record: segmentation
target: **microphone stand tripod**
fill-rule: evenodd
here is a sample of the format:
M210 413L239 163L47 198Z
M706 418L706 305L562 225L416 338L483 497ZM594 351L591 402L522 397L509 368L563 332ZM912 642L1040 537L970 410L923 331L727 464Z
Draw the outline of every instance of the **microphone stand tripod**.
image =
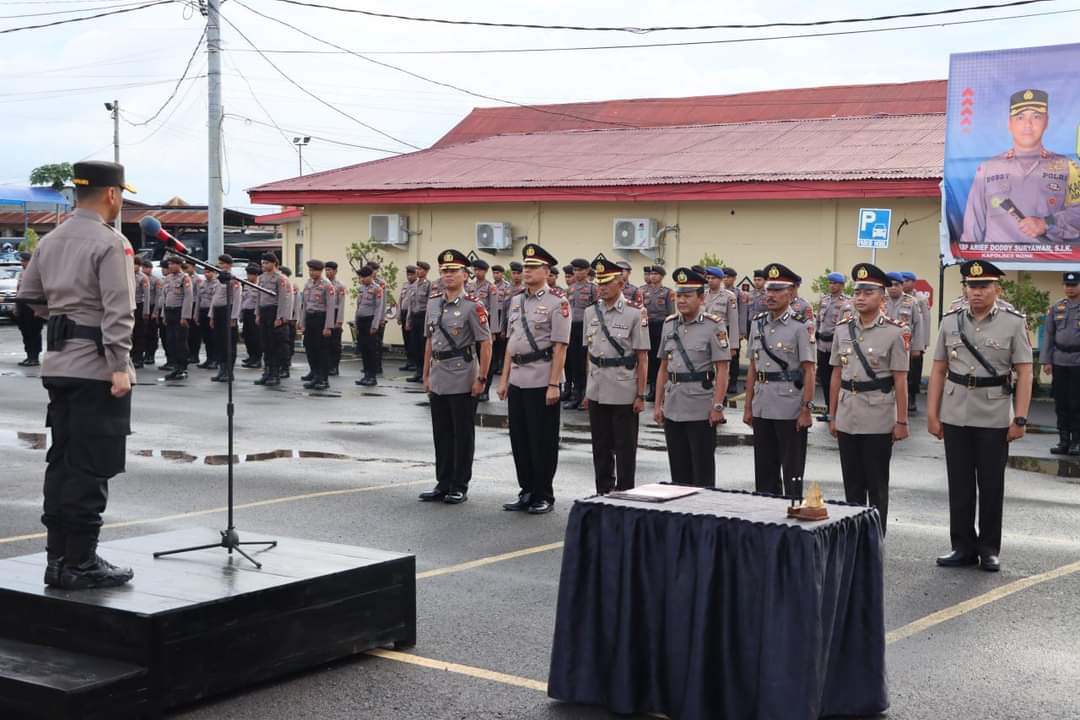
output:
M234 442L233 361L234 349L232 319L232 292L231 283L234 279L243 286L247 286L263 293L276 296L275 292L239 278L234 278L232 273L224 271L178 249L175 244L169 244L172 253L196 265L219 273L219 281L226 285L226 318L227 328L224 359L227 372L227 438L228 446L227 467L228 489L227 518L227 528L220 532L221 538L219 542L152 553L155 559L165 556L179 554L220 547L226 549L230 556L235 551L259 569L263 566L243 550L241 546L266 546L266 550L277 546L277 541L257 541L241 542L234 523Z

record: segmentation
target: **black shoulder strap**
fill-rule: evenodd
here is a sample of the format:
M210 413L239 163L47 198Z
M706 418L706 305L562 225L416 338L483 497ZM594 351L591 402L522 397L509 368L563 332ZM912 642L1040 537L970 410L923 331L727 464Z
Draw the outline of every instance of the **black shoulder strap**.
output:
M444 327L443 322L443 311L445 304L445 297L440 298L440 303L438 309L438 315L437 326L454 351L460 350L456 343Z
M758 325L759 341L763 350L773 362L780 366L782 372L787 372L788 368L788 363L774 354L769 348L767 339L765 337L765 316L759 318Z
M520 321L528 342L532 348L533 352L541 352L536 342L528 323L526 319L525 304L525 299L528 293L527 291L520 294L520 300L519 304L520 314Z
M865 371L869 379L876 379L876 376L863 352L856 336L856 331L854 325L856 321L852 320L847 323L849 330L849 334L857 356Z
M593 305L598 320L605 336L610 345L617 351L620 357L625 356L625 350L612 336L607 326L599 306L599 301Z
M964 322L963 318L964 312L962 309L960 313L957 317L957 325L960 338L962 342L968 350L985 370L989 373L991 377L997 377L999 374L981 353L970 341L964 331Z
M682 319L678 318L674 324L673 335L673 339L683 360L688 372L696 372L697 369L686 350L679 334L679 328L682 323Z

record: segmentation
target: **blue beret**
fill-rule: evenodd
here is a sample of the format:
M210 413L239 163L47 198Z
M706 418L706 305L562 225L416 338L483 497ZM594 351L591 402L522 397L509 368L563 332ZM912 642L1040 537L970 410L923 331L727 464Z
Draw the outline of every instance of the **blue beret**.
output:
M886 275L888 279L892 282L903 283L903 277L902 273L893 271L895 272L887 272Z
M830 282L841 283L845 282L845 276L838 272L832 272L827 275L827 280Z
M915 281L917 278L916 274L910 271L904 271L900 273L904 281Z
M705 274L711 277L724 278L724 273L722 268L714 266L710 266L705 269Z

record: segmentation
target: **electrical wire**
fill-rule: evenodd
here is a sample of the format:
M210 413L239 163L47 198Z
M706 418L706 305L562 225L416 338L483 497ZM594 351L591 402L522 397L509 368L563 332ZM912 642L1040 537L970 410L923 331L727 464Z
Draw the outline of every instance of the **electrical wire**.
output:
M998 4L989 4L951 8L939 10L892 14L866 17L800 21L786 21L750 24L711 24L688 26L657 26L651 27L551 25L528 23L512 23L470 20L461 20L382 13L354 8L347 8L300 0L274 0L278 2L302 7L315 8L388 19L462 26L597 32L626 32L636 34L669 31L733 30L761 29L783 27L806 27L871 22L924 17L930 17L985 10L991 10L1052 2L1056 0L1019 0Z
M130 13L158 6L174 4L175 0L159 0L137 6L105 11L93 15L54 21L47 23L0 29L0 35L13 33L28 30L44 29L63 25L82 22L117 15Z
M126 122L135 127L144 126L156 119L166 108L176 96L187 77L192 65L202 46L206 35L206 29L204 25L203 30L185 66L181 76L177 81L172 91L162 104L147 120L137 123L133 123L125 119Z
M11 15L0 15L0 20L19 19L24 18L50 16L71 14L84 12L94 8L74 8L63 10L56 10L40 12ZM140 4L139 2L129 2L119 3L110 7L114 8L131 7Z
M399 138L368 123L332 104L309 90L286 73L268 57L228 18L223 14L218 15L225 22L277 72L288 82L305 94L312 98L329 109L376 133L403 145L417 150L421 149L419 146Z
M160 121L156 128L140 139L130 143L126 143L127 147L141 144L147 142L152 138L169 123L178 110L183 107L195 83L189 83L180 99L177 103L173 104L172 108L164 119ZM201 75L195 76L202 78L206 77L204 66L200 71ZM121 117L127 111L121 110Z
M303 134L310 137L315 140L339 146L398 155L404 154L400 151L384 148L353 143L308 133L304 131L285 129L290 133ZM232 118L253 124L275 129L283 133L283 129L275 123L273 124L262 121L242 115L234 113L225 113L226 117Z

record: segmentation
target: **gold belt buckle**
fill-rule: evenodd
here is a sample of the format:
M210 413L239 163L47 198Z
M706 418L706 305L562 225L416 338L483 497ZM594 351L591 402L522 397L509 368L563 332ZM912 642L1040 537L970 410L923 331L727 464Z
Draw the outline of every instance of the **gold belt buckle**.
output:
M768 381L766 377L766 373L763 371L757 371L757 378L758 382L767 383Z
M977 385L976 384L976 377L973 373L968 376L968 381L967 385L968 389L976 389Z

